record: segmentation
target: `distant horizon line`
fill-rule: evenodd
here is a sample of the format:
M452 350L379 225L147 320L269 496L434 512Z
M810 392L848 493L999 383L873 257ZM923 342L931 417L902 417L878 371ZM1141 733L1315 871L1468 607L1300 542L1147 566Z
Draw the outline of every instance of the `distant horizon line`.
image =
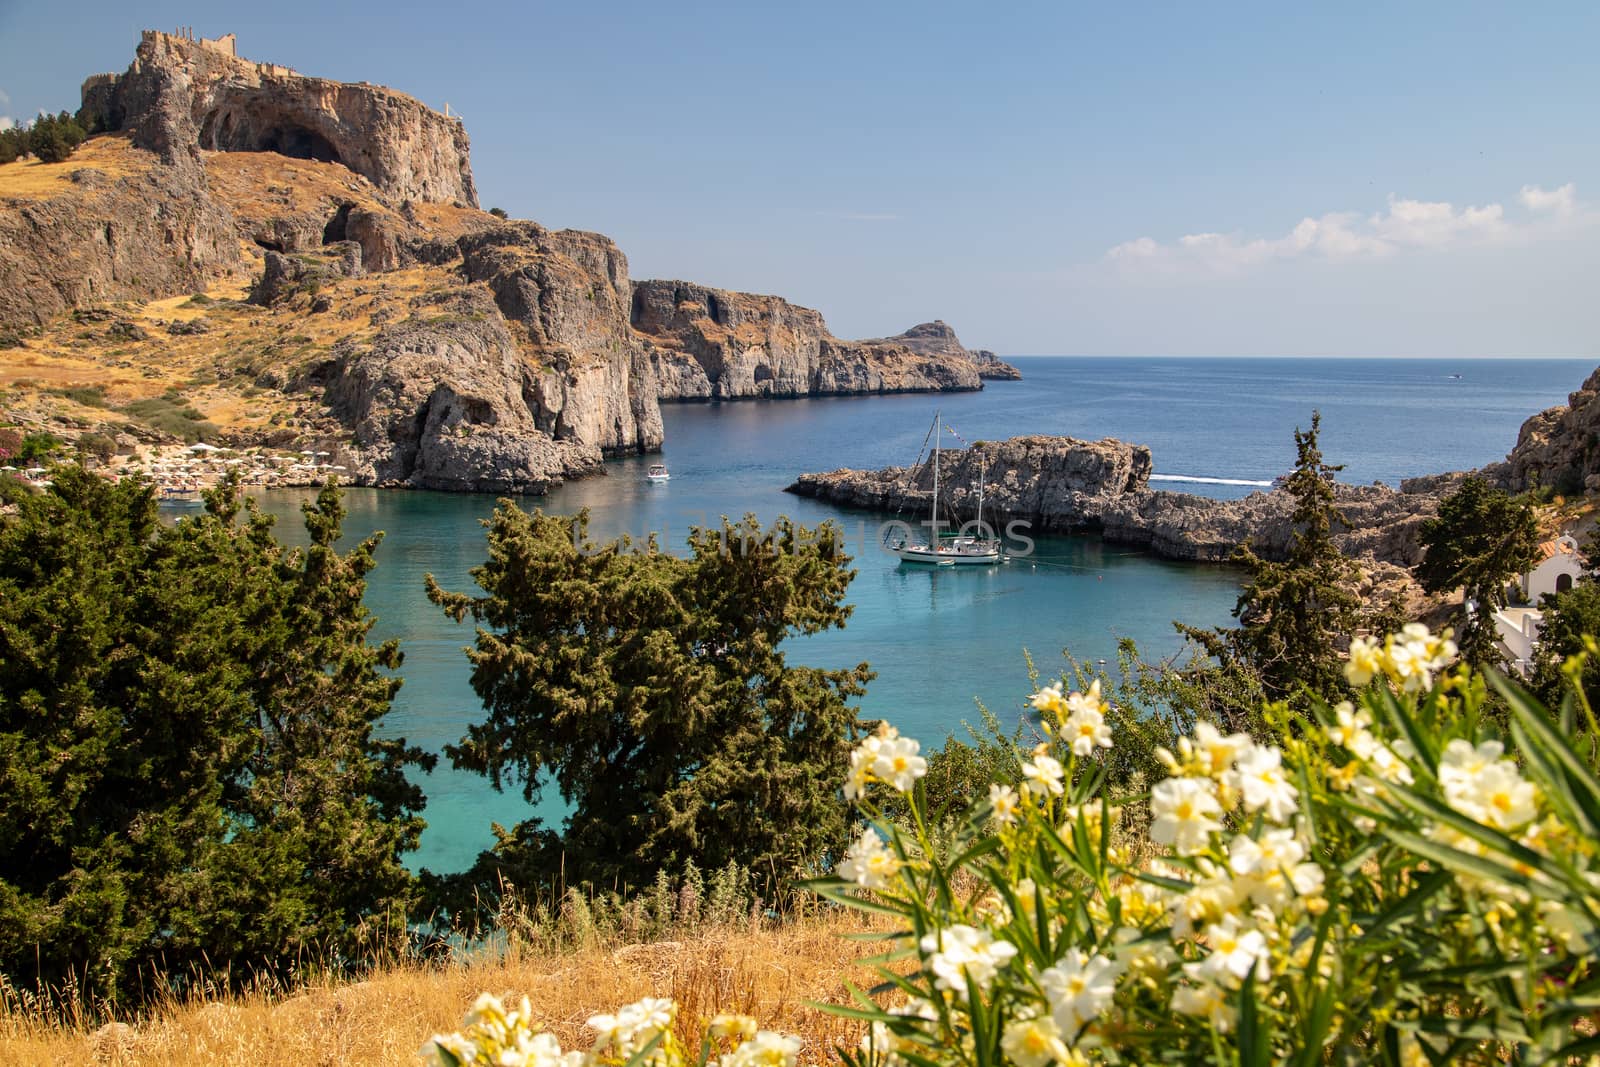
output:
M1405 360L1448 362L1536 360L1570 362L1600 363L1600 355L1586 356L1519 355L1515 356L1491 355L1452 356L1432 355L1318 355L1206 354L1095 354L1073 353L1035 353L1025 354L1003 353L998 355L1003 360L1019 359L1024 360L1062 358L1085 359L1100 359L1253 360L1337 360L1360 361Z

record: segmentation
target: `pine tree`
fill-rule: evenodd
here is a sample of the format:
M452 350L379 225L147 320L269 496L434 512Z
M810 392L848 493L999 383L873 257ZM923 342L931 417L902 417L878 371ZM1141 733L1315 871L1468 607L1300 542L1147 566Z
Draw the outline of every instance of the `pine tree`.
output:
M0 521L0 927L0 969L17 984L54 986L70 979L100 997L126 996L137 975L158 966L173 974L194 966L238 975L290 967L300 959L369 958L385 939L404 935L403 915L415 892L400 857L418 841L422 796L403 779L406 765L431 766L431 756L374 735L398 683L378 671L399 664L398 648L366 644L371 619L360 605L375 538L342 555L334 550L343 508L330 488L306 512L312 547L290 551L272 537L270 520L241 504L236 484L211 493L206 514L170 527L158 523L150 489L130 483L113 486L74 467L63 467L51 492L21 498L16 516Z
M1284 487L1295 501L1291 517L1294 531L1284 561L1268 561L1243 545L1234 558L1248 570L1249 579L1233 610L1241 625L1232 630L1200 631L1179 627L1224 663L1240 661L1257 675L1261 689L1269 699L1285 699L1306 690L1325 695L1343 690L1342 649L1362 617L1362 603L1352 589L1356 566L1340 552L1332 537L1335 525L1346 522L1335 502L1334 476L1342 467L1325 463L1319 444L1320 412L1314 412L1309 431L1295 430L1297 462Z
M470 615L482 624L471 652L472 682L488 713L449 753L457 766L487 775L496 787L519 781L530 800L550 781L574 807L560 842L568 878L645 885L658 870L738 864L780 883L838 853L846 829L837 795L859 720L846 700L863 692L871 673L866 665L834 671L790 665L778 647L785 637L842 626L850 611L842 598L852 576L836 527L808 530L783 518L765 532L753 517L691 532L687 559L663 553L655 542L590 544L587 512L570 519L523 511L504 502L489 525L487 562L472 573L484 596L445 592L429 578L428 595L459 621ZM491 887L498 872L526 885L555 844L549 832L525 824L503 834L501 846L470 877Z
M1531 507L1490 485L1481 477L1469 477L1441 503L1437 515L1423 523L1419 535L1426 554L1415 570L1419 581L1428 592L1441 593L1463 589L1463 603L1456 639L1464 659L1476 665L1495 665L1500 660L1493 618L1495 610L1507 604L1507 584L1534 562L1538 549L1537 523Z

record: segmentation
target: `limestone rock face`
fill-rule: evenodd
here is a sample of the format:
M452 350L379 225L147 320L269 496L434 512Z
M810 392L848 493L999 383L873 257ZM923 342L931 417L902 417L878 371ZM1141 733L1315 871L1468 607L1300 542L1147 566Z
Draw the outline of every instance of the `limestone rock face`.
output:
M434 489L517 493L542 492L568 478L598 471L602 461L601 448L590 442L556 439L539 428L542 412L537 401L539 370L529 364L487 295L463 293L446 303L421 307L413 318L384 329L370 347L345 349L319 374L329 407L354 430L352 473L358 482Z
M1550 486L1567 495L1600 489L1600 369L1596 369L1569 398L1567 405L1550 408L1529 418L1521 427L1516 444L1503 465L1494 465L1483 472L1503 483L1511 492L1520 492L1540 486Z
M532 349L539 353L543 368L533 387L540 413L540 428L555 437L590 443L610 454L659 449L663 436L654 369L628 325L630 287L626 258L608 237L576 231L552 231L527 222L510 224L460 239L465 277L486 283L501 314L525 334Z
M976 364L980 378L999 380L1020 380L1022 375L1015 367L1000 360L991 350L970 350L962 346L954 330L941 320L915 325L903 333L871 343L900 344L918 353L954 360L968 360Z
M846 342L832 336L820 314L776 297L734 292L677 281L650 280L633 284L631 317L633 326L646 343L663 400L766 398L923 391L974 390L982 387L976 365L969 359L952 360L919 352L892 340Z
M71 161L81 168L70 173L99 172L88 181L64 181L52 196L0 201L0 327L40 325L63 311L93 303L149 298L152 293L176 293L203 287L207 275L240 261L229 208L209 196L199 168L161 166L150 153L131 147L124 138L99 138L84 147ZM115 166L116 177L110 177L94 163Z
M980 461L984 470L984 518L998 531L1014 519L1029 523L1028 533L1093 533L1109 541L1142 546L1165 558L1223 562L1243 543L1268 559L1283 559L1292 538L1292 498L1282 489L1227 501L1148 488L1152 458L1148 448L1111 439L1090 442L1064 437L1029 436L941 454L941 498L961 523L975 517ZM1412 566L1420 560L1419 526L1437 510L1437 494L1397 492L1383 487L1338 486L1337 500L1349 523L1334 534L1345 553L1399 566ZM871 471L844 470L801 476L787 491L852 507L922 516L930 505L931 471L926 464L912 472L900 467Z
M431 489L540 493L564 480L598 472L604 455L657 450L663 435L652 365L627 326L627 261L607 238L587 233L548 230L531 223L513 223L462 236L455 246L466 285L447 293L418 300L409 319L383 328L370 346L344 346L307 386L321 385L329 408L353 430L359 457L354 467L358 480ZM285 277L271 292L303 284L291 259L268 252L268 278ZM451 262L443 245L421 250L438 263Z
M396 198L477 206L469 159L469 142L461 120L434 112L413 98L382 87L303 76L286 67L243 60L235 54L231 37L216 41L199 41L145 30L133 65L122 75L97 75L84 83L83 107L111 130L132 130L135 142L174 164L199 149L222 151L273 151L290 157L337 162L370 180L382 193Z

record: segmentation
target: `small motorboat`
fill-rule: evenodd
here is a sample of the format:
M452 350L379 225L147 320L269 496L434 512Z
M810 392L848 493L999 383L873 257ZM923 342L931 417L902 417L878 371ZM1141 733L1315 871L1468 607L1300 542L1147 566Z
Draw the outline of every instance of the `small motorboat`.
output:
M649 466L646 476L647 480L653 483L664 483L670 480L670 475L666 464L656 463Z

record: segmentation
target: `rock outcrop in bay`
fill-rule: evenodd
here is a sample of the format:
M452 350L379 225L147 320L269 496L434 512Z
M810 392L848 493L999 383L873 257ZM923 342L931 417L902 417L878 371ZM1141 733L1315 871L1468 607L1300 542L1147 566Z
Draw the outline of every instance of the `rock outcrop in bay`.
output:
M1108 541L1142 547L1164 558L1197 561L1226 561L1241 543L1268 559L1283 558L1292 537L1292 499L1282 490L1229 501L1148 488L1153 459L1148 448L1111 439L1084 441L1066 437L1026 436L941 453L941 499L962 522L975 516L981 462L984 473L984 514L997 530L1015 519L1029 523L1028 533L1096 534ZM1411 567L1421 558L1418 526L1437 509L1437 495L1340 485L1336 500L1349 522L1334 537L1346 554ZM915 469L847 470L802 475L787 491L844 506L917 517L925 516L931 496L931 468L924 464Z
M631 324L647 344L663 400L739 399L941 391L968 391L982 388L980 362L957 344L957 352L919 350L895 338L848 342L832 336L821 314L777 297L734 292L684 282L651 280L634 283Z

